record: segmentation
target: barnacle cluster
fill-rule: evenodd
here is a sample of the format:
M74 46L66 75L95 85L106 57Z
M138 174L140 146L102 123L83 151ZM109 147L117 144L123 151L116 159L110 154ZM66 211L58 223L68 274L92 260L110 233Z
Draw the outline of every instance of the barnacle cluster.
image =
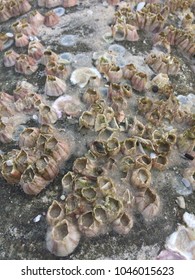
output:
M41 64L46 78L42 96L30 83L20 81L11 95L4 92L0 92L0 140L3 144L12 142L18 126L33 118L37 123L37 127L27 127L21 132L17 141L19 148L0 154L1 176L11 185L20 185L26 194L37 195L57 176L61 168L71 156L73 145L64 132L52 126L66 115L75 119L79 128L78 135L92 133L93 137L87 142L87 151L74 160L72 169L62 176L62 201L54 200L48 210L47 215L48 228L46 238L47 247L50 252L58 256L68 256L77 247L82 235L90 238L114 231L119 234L127 235L133 227L135 212L138 211L147 222L157 216L161 207L163 207L154 177L154 173L163 171L171 166L170 160L173 154L193 154L195 149L195 118L193 112L183 110L176 94L174 86L168 76L179 75L181 68L180 61L170 53L173 46L179 49L188 59L194 57L195 53L194 31L192 27L193 15L190 11L193 1L151 1L144 4L140 1L127 1L121 4L115 13L111 33L114 40L119 42L126 41L135 43L147 32L155 49L144 57L140 68L134 61L127 60L121 65L114 49L93 56L94 67L80 67L71 72L70 63L62 59L52 50L46 47L38 40L39 28L43 24L48 27L56 26L60 21L59 16L52 10L47 11L44 16L37 10L30 12L27 17L16 21L11 25L12 33L0 33L0 51L7 49L15 42L16 48L26 48L26 53L9 49L4 53L3 62L5 67L14 67L16 73L27 75L34 74ZM31 7L27 0L19 1L0 1L0 22L30 11ZM38 0L38 7L52 8L57 6L70 7L77 5L78 0ZM194 160L183 172L183 176L195 191L195 183ZM182 29L168 24L169 13L176 13L187 10L181 21ZM79 87L81 98L69 92L68 78L75 87ZM107 0L108 4L119 5L119 0ZM163 52L156 50L159 46L164 47Z

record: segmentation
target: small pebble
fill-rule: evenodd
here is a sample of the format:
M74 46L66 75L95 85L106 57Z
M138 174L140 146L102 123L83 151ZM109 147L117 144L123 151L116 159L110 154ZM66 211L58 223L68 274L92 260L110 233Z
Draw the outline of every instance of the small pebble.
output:
M189 189L190 189L191 185L188 179L184 178L181 179L183 180L181 180L185 187Z
M155 93L157 93L159 89L157 85L153 85L152 87L152 91Z
M195 158L191 155L187 153L186 152L184 156L188 159L191 160L192 160Z
M64 201L65 199L65 195L61 195L60 198L60 199Z
M180 196L176 198L176 202L180 208L185 209L185 201L183 196Z
M40 221L42 214L41 216L40 214L36 216L33 220L33 222L37 223L38 222Z

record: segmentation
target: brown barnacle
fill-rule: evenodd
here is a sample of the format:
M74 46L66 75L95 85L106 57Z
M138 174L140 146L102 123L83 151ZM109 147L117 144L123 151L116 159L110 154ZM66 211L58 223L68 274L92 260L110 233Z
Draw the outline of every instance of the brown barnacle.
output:
M170 88L166 88L170 86L169 82L169 78L167 74L165 73L160 73L154 77L151 82L151 88L154 93L159 91L161 93L165 94L165 96L169 96L169 95L166 91ZM157 90L155 90L154 87L159 87L155 89Z
M19 140L19 147L21 148L25 147L26 148L32 148L36 146L37 139L39 135L39 129L34 127L28 127L27 129L26 127L20 135Z
M107 155L106 144L104 141L96 140L90 145L90 149L93 154L97 157L100 158L98 157L103 157Z
M125 84L121 84L121 92L124 97L130 98L132 95L132 90L131 85L130 85L126 83Z
M110 139L112 137L113 131L113 130L108 127L104 129L99 132L98 136L98 140L102 141L106 141Z
M122 201L121 201L117 198L111 195L107 195L105 198L105 204L108 220L110 222L112 222L118 218L122 212L123 212L124 208Z
M119 97L122 95L121 88L121 87L120 83L110 83L108 91L108 95L111 100L116 97L118 98Z
M133 155L136 153L137 139L133 138L126 138L121 144L121 150L123 153L123 154L132 156Z
M12 17L12 16L9 11L8 7L3 3L0 3L0 22L4 22L8 20L8 19Z
M100 100L100 94L98 90L99 89L92 88L88 88L84 93L82 98L84 102L88 103L86 104L91 104L98 100L99 98Z
M165 136L165 140L169 143L171 144L169 145L174 145L175 144L177 140L177 136L175 131L170 131L166 133Z
M190 153L194 150L195 140L193 139L189 139L185 133L178 135L177 141L177 145L179 149L180 152L184 153L188 152L186 153Z
M83 209L82 209L84 205L82 205L82 198L78 195L74 193L69 193L71 194L68 194L65 200L65 211L66 215L73 216L78 215L76 214L80 214L80 212L83 212Z
M95 123L95 117L93 113L89 111L84 111L80 117L79 120L79 125L82 129L83 127L91 129L94 127Z
M46 79L45 88L44 90L46 95L50 96L54 96L56 97L62 95L66 92L66 83L62 80L54 76L50 75L48 75Z
M54 160L60 165L69 158L70 154L70 146L67 140L59 139L59 141L56 137L52 136L48 139L47 139L44 145L44 149L46 154L48 154L53 157Z
M31 10L31 6L29 2L30 1L24 0L20 0L18 4L18 9L19 7L20 14L22 14L26 13Z
M12 137L13 133L14 130L12 125L8 123L4 123L1 118L0 121L0 141L3 143L8 143L12 141Z
M141 155L137 156L135 160L135 164L136 168L138 168L143 167L149 170L151 169L152 165L152 159L146 154Z
M154 21L153 19L151 26L150 27L150 31L153 32L157 33L158 32L163 29L165 23L165 19L162 15L158 13L159 14L155 15Z
M168 159L166 155L160 154L158 155L154 158L152 160L152 167L158 170L162 171L166 168L168 163Z
M131 181L131 182L133 185L135 187L139 189L145 189L149 187L151 183L151 175L150 171L146 168L145 167L141 167L137 169L136 169L132 172Z
M87 178L86 176L82 176L78 175L78 174L77 170L76 173L75 171L76 175L74 179L73 188L74 192L78 195L81 196L81 192L82 188L88 187L92 185L92 183L91 179Z
M115 41L124 41L126 38L126 28L125 24L121 23L117 23L111 27L112 33L112 35Z
M11 17L15 17L20 15L20 12L18 2L14 1L9 1L8 4L8 9L10 13Z
M190 183L194 191L195 189L195 170L194 166L190 166L192 167L186 168L184 171L184 175L183 173L184 178L186 178Z
M162 112L158 109L160 108L155 108L146 114L146 118L153 124L156 125L160 123L162 119L163 115L162 117Z
M45 66L49 63L53 62L54 63L58 61L58 55L56 53L49 49L47 49L43 52L43 56L41 58L41 64L45 65Z
M131 84L133 88L134 89L140 92L144 90L145 90L146 85L147 81L147 75L145 73L141 72L136 72L131 79Z
M118 66L114 64L112 64L109 69L107 73L108 80L112 83L119 83L123 75L123 73L122 69Z
M27 22L23 22L25 23L21 23L21 33L26 35L27 36L36 35L37 33L38 32L36 27L34 26L33 26Z
M138 103L138 107L139 111L145 113L149 112L152 108L153 104L152 100L147 97L143 97L139 99Z
M31 57L25 54L21 54L16 58L15 65L15 71L22 74L29 75L33 74L38 68L37 62Z
M23 173L26 168L36 160L36 156L34 152L33 153L29 150L30 151L23 149L21 149L19 153L17 155L15 159L15 164L18 170L22 173Z
M104 74L108 74L107 73L111 65L111 60L109 58L102 56L101 57L100 56L96 62L96 66L99 72Z
M135 25L126 24L126 40L129 41L137 41L139 40L139 36L137 32L137 27L133 26Z
M15 65L16 58L20 55L13 50L7 50L9 51L5 52L3 59L3 64L4 62L5 67L11 67Z
M134 158L129 155L130 156L126 156L121 159L119 167L122 172L129 173L127 172L133 169L135 165L135 161Z
M94 202L97 198L97 192L95 187L93 186L88 186L90 187L85 187L81 189L81 193L82 197L86 199L87 201L91 203L92 202Z
M102 193L104 196L113 194L117 191L116 190L115 186L112 180L111 179L111 178L103 176L98 176L97 181L97 185L99 189Z
M84 174L86 170L88 165L90 165L90 160L85 157L80 157L82 158L77 158L74 162L73 166L73 170L75 173Z
M188 137L186 138L193 140L195 139L195 125L185 131L184 133L184 137Z
M60 20L59 16L52 10L49 11L45 14L44 23L47 27L52 27L58 24Z
M106 149L108 153L110 156L114 156L118 154L120 150L120 144L119 140L115 137L112 137L106 141Z
M125 212L121 214L117 219L113 221L112 226L113 226L113 230L119 234L125 235L129 233L129 232L133 226L133 217L129 214Z
M105 116L107 121L110 122L112 121L115 115L115 113L113 109L114 108L107 106L109 107L105 108L104 113Z
M75 176L74 172L69 171L69 172L66 173L63 177L61 182L62 182L63 193L68 194L72 192L73 190L73 185L75 177Z
M64 207L63 204L55 200L54 200L50 206L47 212L46 218L47 222L50 226L53 226L63 219L65 215Z
M45 70L46 74L49 75L58 77L58 78L63 80L64 79L66 80L70 73L70 66L68 64L60 62L52 61L51 61L47 63Z
M162 140L164 139L160 140L157 140L155 144L155 149L158 154L163 154L167 155L170 151L171 147L170 143L166 140Z
M133 77L137 70L134 64L128 64L124 66L123 69L123 76L124 78L129 80Z
M156 129L152 132L151 138L153 142L160 140L164 139L163 138L163 134L160 130Z
M147 11L145 14L145 23L143 28L141 28L147 31L151 31L152 32L154 28L156 19L156 14L152 13ZM143 13L143 10L142 11Z
M55 110L51 107L42 103L39 106L39 113L38 120L40 124L53 124L58 120L58 116Z
M28 22L32 25L36 27L38 27L42 25L43 25L44 21L44 16L41 14L40 14L38 10L34 10L28 14Z
M97 114L96 119L95 117L95 122L94 127L96 132L101 130L107 127L108 126L108 122L105 115L103 114Z
M96 204L93 208L93 214L96 220L102 224L107 224L107 215L105 206L100 204Z
M143 192L139 192L135 199L136 199L136 204L138 209L141 213L145 219L150 219L157 215L157 214L159 211L160 205L160 201L159 197L153 188L146 188Z
M51 253L56 255L57 256L62 257L67 256L73 252L78 245L80 240L80 233L75 225L69 221L65 219L62 220L52 227L49 227L47 233L46 240L46 244L47 248Z
M53 180L57 175L59 171L59 167L56 161L50 156L46 155L42 155L37 161L36 159L35 166L38 174L39 174L46 180Z
M144 29L146 22L146 16L147 14L141 11L137 11L139 12L136 12L136 26L140 27L138 28L140 29Z
M117 97L114 97L112 100L112 108L113 108L115 112L120 112L118 111L123 110L127 109L128 105L126 98L123 97L125 96L121 96Z
M44 50L44 46L39 42L41 41L31 41L28 46L28 55L31 57L36 60L40 60L43 55Z
M22 173L18 170L14 160L13 159L9 159L5 161L4 161L2 165L2 169L1 173L4 179L10 184L18 184L20 180L21 174Z
M48 134L46 135L51 134L52 134L56 133L56 129L50 124L42 124L39 129L40 131L40 133L44 134Z
M31 195L36 195L40 193L49 183L51 181L46 180L36 172L36 169L31 165L29 165L25 170L22 175L19 182L25 193Z
M100 235L102 232L102 224L98 221L96 219L92 211L88 211L83 214L81 214L78 220L78 223L79 229L85 236L90 237L94 237Z
M90 110L93 114L97 115L98 114L103 114L104 111L107 106L105 102L105 100L101 99L99 99L90 106Z
M133 125L131 128L130 126L129 133L131 136L137 135L135 136L142 136L144 134L145 130L145 127L135 116L134 120Z

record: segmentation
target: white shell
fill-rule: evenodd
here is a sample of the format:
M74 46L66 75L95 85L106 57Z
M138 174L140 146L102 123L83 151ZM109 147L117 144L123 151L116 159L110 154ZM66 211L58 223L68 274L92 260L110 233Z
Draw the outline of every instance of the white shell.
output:
M187 226L193 229L195 229L195 215L191 213L185 212L183 216L183 218L184 222L188 225Z
M90 78L92 77L96 77L100 79L101 77L101 75L96 68L81 67L73 71L73 72L70 79L72 84L78 84L80 88L82 88L86 86L89 81Z

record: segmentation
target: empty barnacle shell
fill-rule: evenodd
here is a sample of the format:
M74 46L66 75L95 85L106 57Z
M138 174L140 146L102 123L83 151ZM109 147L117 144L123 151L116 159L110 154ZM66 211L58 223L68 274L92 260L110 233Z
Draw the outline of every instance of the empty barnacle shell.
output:
M45 70L47 75L50 75L55 76L61 79L67 79L68 75L69 77L70 71L70 65L66 63L62 62L58 62L58 63L54 61L50 61L52 62L49 62L46 66Z
M113 131L113 130L108 127L104 129L99 132L98 136L98 140L102 141L106 141L112 137Z
M29 165L26 169L21 176L20 181L21 182L19 182L25 193L31 195L36 195L40 193L49 183L51 181L46 180L41 176L37 174L35 168L34 170L33 166Z
M62 80L54 76L48 75L46 81L45 85L45 89L44 90L46 95L51 96L59 96L65 93L66 91L66 83Z
M92 211L89 211L85 213L80 215L79 220L78 218L78 223L79 229L85 236L89 237L93 237L97 236L102 233L102 226L100 222L96 220L96 218L94 216Z
M81 204L84 204L80 202L82 202L82 198L78 195L74 193L69 193L71 194L68 194L65 200L65 212L67 217L67 215L72 216L74 216L79 214L83 212L84 210L84 205Z
M170 143L166 140L157 140L156 143L156 152L159 154L168 154L171 148Z
M138 136L142 136L144 134L145 130L145 126L135 117L134 118L133 125L134 126L130 127L129 131L128 131L131 136L135 135Z
M91 105L90 110L90 111L96 115L99 114L103 114L105 109L107 106L105 102L105 100L101 99L98 100Z
M109 98L112 100L113 98L117 97L117 98L121 96L122 94L121 90L121 86L120 83L110 83L108 91Z
M96 66L98 70L100 73L107 74L108 71L111 65L111 60L105 56L102 56L98 58L96 62Z
M90 80L93 76L93 78L101 79L101 76L97 69L95 68L82 67L73 71L70 78L71 82L73 85L78 84L79 87L82 88L86 86L90 81Z
M123 212L123 207L124 209L122 201L118 200L120 199L114 197L110 195L107 195L105 198L105 204L108 220L111 222L118 218L121 213Z
M153 160L152 158L152 167L153 167L161 171L165 169L168 163L168 159L166 155L162 155L161 154L157 155Z
M150 111L146 114L146 118L153 124L156 125L160 123L163 117L161 111L160 112L159 108L156 108Z
M106 144L104 141L96 140L90 145L90 149L93 154L97 157L102 157L107 155Z
M166 133L165 136L165 140L172 145L176 143L177 139L177 135L176 135L175 131L170 131Z
M29 128L25 128L21 134L20 133L19 142L19 146L20 148L25 147L32 148L36 146L37 139L39 135L39 129L34 127L30 128L29 126Z
M123 153L123 154L132 156L133 155L137 152L136 151L137 139L133 138L126 138L121 144L121 150Z
M131 181L132 185L140 189L144 189L149 187L151 183L151 175L150 171L146 168L145 167L141 167L137 169L136 169L132 172Z
M45 152L50 154L56 162L60 165L69 158L71 152L70 149L70 145L66 139L62 139L58 140L56 137L52 136L48 139L47 139L44 145Z
M138 102L138 108L141 112L145 113L150 111L153 105L153 104L152 100L147 97L142 97L144 98L140 98Z
M119 140L115 137L112 137L106 141L106 148L109 155L113 156L118 154L120 150L120 144Z
M132 76L131 80L131 84L133 88L134 89L140 92L144 90L146 86L147 80L147 75L145 73L141 72L137 72Z
M12 17L12 16L9 11L7 7L4 3L0 3L0 22L2 22L6 21L10 18Z
M84 92L84 93L82 97L83 101L87 103L87 104L91 104L98 100L99 98L100 100L100 94L98 90L99 89L89 88Z
M26 75L30 75L34 73L38 68L37 62L31 57L27 55L23 54L21 54L16 58L15 65L15 71L19 73L25 74Z
M108 122L105 115L103 114L97 114L96 119L95 117L95 122L94 127L96 132L101 130L107 127L108 126Z
M59 222L55 225L54 226L49 228L47 232L46 239L46 244L47 248L51 253L61 257L66 256L72 253L78 245L80 240L80 233L75 225L66 219L63 219L63 220Z
M120 82L121 79L123 75L123 71L122 70L119 66L112 64L109 69L106 75L107 76L109 81L112 83L116 83Z
M135 199L136 199L136 204L138 209L144 217L144 218L149 219L150 219L157 215L158 212L160 207L160 201L159 197L155 191L155 190L151 188L148 188L143 192L138 193L138 194Z
M130 85L126 83L125 84L121 84L121 92L123 96L128 98L132 96L132 89Z
M139 36L137 32L137 28L135 26L128 24L126 24L126 40L129 41L137 41L139 40Z
M23 149L21 149L19 153L17 155L15 159L15 164L18 170L22 173L23 173L26 168L36 160L36 154L34 152L32 153L29 151L27 151Z
M167 85L168 87L169 83L169 78L167 74L165 73L160 73L154 77L151 82L151 86L156 86L164 92Z
M81 195L81 192L82 188L88 187L92 185L92 181L88 178L84 176L78 176L78 174L76 174L74 181L74 192L75 190L76 194Z
M44 50L44 46L39 42L41 41L31 41L28 46L28 55L32 57L32 58L36 60L40 60L43 55Z
M58 120L58 116L56 112L53 108L49 106L44 104L40 104L39 107L39 114L38 119L40 124L53 124Z
M41 64L45 65L45 66L49 63L53 62L57 62L58 60L58 55L54 52L49 49L47 49L43 52L43 56L41 58Z
M87 166L91 165L90 164L90 160L89 159L85 157L80 157L82 158L77 158L74 162L73 167L73 171L77 173L84 174L87 168Z
M93 209L93 214L96 220L101 224L107 224L107 217L106 208L104 206L100 204L96 204Z
M98 176L97 181L98 188L99 188L103 195L110 195L115 193L116 191L116 189L112 180L111 179L111 178L103 176Z
M10 184L18 184L20 180L21 174L22 173L18 170L14 160L12 159L11 159L3 162L2 167L1 173L4 179Z
M5 52L3 59L3 62L6 67L10 67L15 65L16 58L20 55L13 50L7 50L9 51Z
M63 7L68 8L68 7L72 7L78 4L78 0L62 0L61 2L63 3L61 3Z
M136 156L135 163L136 168L144 167L148 169L149 170L151 169L152 165L152 161L150 157L146 154L142 155L141 155L137 157Z
M121 171L127 173L128 171L133 169L135 165L135 161L134 158L129 155L130 156L126 156L121 159L120 164L119 166Z
M8 143L12 141L13 140L12 137L14 129L13 130L13 125L5 123L1 120L0 121L0 141L3 143Z
M65 192L67 194L71 193L73 189L73 181L75 177L75 176L74 172L68 171L70 172L68 172L63 176L62 181L63 192Z
M57 175L59 171L59 167L56 161L50 156L46 155L42 155L37 161L36 159L35 166L38 174L39 174L46 180L53 180Z
M29 13L28 18L28 22L32 25L36 27L38 27L42 25L43 25L44 21L44 16L37 10L33 10L33 11Z
M52 27L58 24L60 20L60 17L52 10L49 11L45 14L44 23L47 27Z
M125 24L121 23L117 23L111 27L112 33L112 35L116 42L117 41L124 41L126 39L126 35L127 33Z
M79 126L82 128L83 127L92 129L94 127L95 123L95 117L93 113L89 111L84 111L80 117L79 120Z
M113 224L113 230L119 234L125 235L129 233L129 232L133 226L133 217L129 214L125 212L121 214L117 219L113 221L112 226Z
M65 215L64 208L64 207L61 202L60 204L58 201L54 200L50 206L47 212L46 218L47 222L50 226L53 226L63 219Z
M96 200L97 199L97 195L96 188L92 186L88 186L90 187L85 187L81 189L81 193L82 197L86 199L87 201L92 202Z

